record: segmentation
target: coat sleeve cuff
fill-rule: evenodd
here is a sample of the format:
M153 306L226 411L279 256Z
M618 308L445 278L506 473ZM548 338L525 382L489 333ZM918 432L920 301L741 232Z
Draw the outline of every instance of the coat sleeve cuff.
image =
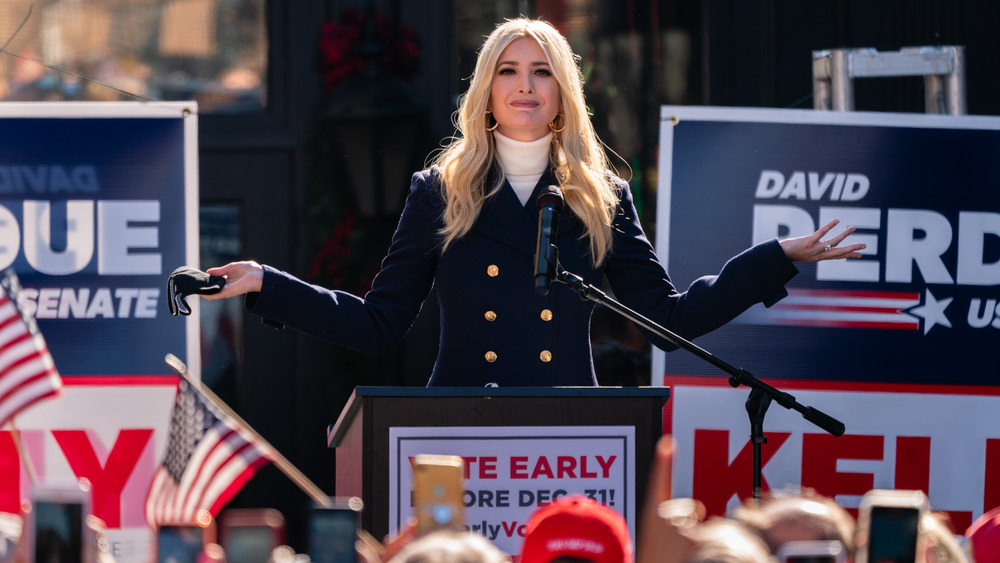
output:
M773 266L767 269L774 275L773 283L778 287L761 301L768 309L789 295L785 285L800 272L792 261L788 258L777 239L772 239L757 246L759 251L768 256L768 260L773 261Z
M777 303L781 300L788 296L788 291L783 286L781 289L770 296L766 298L762 301L765 307L769 308Z
M256 309L262 293L277 291L275 287L277 284L276 270L269 266L263 264L263 275L261 292L250 292L245 295L244 306L246 311L252 313L259 314ZM265 315L261 315L261 322L265 325L275 329L281 330L285 328L285 324L269 318Z

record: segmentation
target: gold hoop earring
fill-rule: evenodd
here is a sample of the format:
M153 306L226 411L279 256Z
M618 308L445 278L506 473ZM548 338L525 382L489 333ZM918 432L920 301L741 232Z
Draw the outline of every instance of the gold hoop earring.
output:
M491 126L486 125L486 131L491 132L497 129L499 125L499 123L494 119L494 124ZM487 125L489 122L489 118L492 114L492 110L487 110L486 113L487 117L486 118Z
M564 115L560 111L552 122L549 123L550 130L554 133L561 133L565 129L566 125L566 120ZM562 125L557 128L556 124L560 117L562 118Z

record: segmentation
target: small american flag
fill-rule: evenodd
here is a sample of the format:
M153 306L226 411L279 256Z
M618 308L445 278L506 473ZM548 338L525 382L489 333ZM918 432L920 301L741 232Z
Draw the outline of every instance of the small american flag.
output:
M214 517L222 508L272 455L271 447L253 433L243 428L207 399L185 380L181 380L171 421L168 448L162 464L154 475L146 502L146 518L151 525L173 522L196 522L199 511L208 510Z
M0 425L5 424L23 409L44 398L58 396L62 389L62 381L34 318L25 314L18 305L17 297L21 289L16 275L12 269L7 269L0 276Z

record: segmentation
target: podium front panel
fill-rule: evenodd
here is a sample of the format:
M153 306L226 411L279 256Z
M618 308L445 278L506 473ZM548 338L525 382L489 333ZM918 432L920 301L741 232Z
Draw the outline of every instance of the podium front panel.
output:
M660 387L617 388L427 388L357 387L338 421L328 432L328 446L336 448L336 496L359 496L365 503L361 525L376 537L382 537L390 532L390 431L394 428L456 427L464 429L497 427L498 432L501 428L524 427L536 429L546 427L620 427L632 429L629 434L634 437L634 463L627 478L634 486L635 493L630 512L639 513L638 507L644 498L655 445L662 433L663 407L670 390ZM607 505L612 499L600 498L598 490L589 492ZM620 497L615 508L624 513ZM593 459L588 472L596 472Z

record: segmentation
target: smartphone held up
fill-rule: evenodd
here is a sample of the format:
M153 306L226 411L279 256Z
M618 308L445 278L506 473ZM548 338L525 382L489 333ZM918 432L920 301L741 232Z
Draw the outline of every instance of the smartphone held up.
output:
M413 462L414 480L413 501L416 520L417 534L424 534L440 529L460 530L465 528L463 496L464 482L464 466L462 458L458 456L436 455L418 455Z
M308 525L308 555L313 563L353 563L357 562L356 547L363 503L360 498L353 497L344 499L332 499L327 505L313 504L310 511Z
M864 494L859 505L858 522L858 542L855 562L860 563L911 563L915 560L921 544L920 537L921 521L924 515L929 509L929 502L925 494L918 490L888 490L876 489Z
M198 514L195 522L167 522L159 523L156 530L156 563L195 563L207 545L215 543L217 530L215 520L207 510L201 510Z
M219 519L219 538L226 555L227 563L267 563L268 559L275 548L285 543L285 522L283 514L275 509L259 508L234 508L223 511Z
M91 491L88 482L79 482L74 484L56 485L45 484L33 486L30 493L30 511L25 516L27 551L31 556L33 561L56 561L74 563L92 561L95 548L89 540L92 536L87 529L87 518L91 510Z

